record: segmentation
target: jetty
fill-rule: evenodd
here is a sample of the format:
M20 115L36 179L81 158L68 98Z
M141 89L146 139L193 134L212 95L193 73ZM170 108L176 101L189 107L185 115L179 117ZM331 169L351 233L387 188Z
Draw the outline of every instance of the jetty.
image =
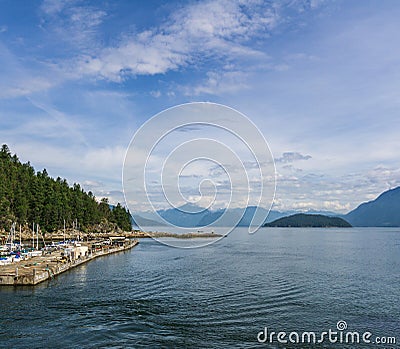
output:
M130 235L130 237L139 238L168 238L185 239L208 238L218 238L223 237L223 235L212 232L196 232L182 233L160 232L153 232L133 231Z
M51 279L60 274L99 257L128 250L137 245L140 241L118 237L111 237L106 241L92 241L88 243L80 243L63 248L55 248L52 250L44 251L42 255L0 266L0 286L32 286Z

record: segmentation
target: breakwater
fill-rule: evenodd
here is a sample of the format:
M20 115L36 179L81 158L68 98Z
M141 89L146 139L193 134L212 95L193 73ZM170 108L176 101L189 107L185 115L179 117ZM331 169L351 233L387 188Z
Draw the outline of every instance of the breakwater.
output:
M149 232L135 231L131 233L130 237L141 238L171 238L184 239L207 238L218 238L223 236L221 235L213 232L207 233L209 232L198 232L180 233L182 234L177 233L163 232Z

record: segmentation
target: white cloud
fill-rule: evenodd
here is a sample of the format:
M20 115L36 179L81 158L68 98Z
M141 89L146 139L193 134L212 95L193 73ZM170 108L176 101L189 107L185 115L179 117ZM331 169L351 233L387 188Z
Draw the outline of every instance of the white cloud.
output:
M42 78L43 77L24 76L22 80L12 80L8 85L4 79L0 85L0 99L13 98L30 95L36 92L47 90L55 85L48 79Z
M69 3L72 1L49 0L44 0L41 6L41 10L45 13L49 15L53 15L58 13L61 12L64 7Z
M241 90L249 88L248 84L246 82L247 74L241 71L231 71L219 72L213 71L206 74L207 78L203 82L199 84L194 86L190 85L183 87L184 94L186 95L195 96L203 94L217 95L223 93L234 93Z
M161 97L162 94L161 91L157 90L155 91L151 91L150 94L152 97L157 98Z
M282 163L291 163L295 161L304 160L308 160L312 158L310 155L302 155L301 153L297 152L284 152L281 157L275 159L275 162Z
M187 95L212 94L222 92L232 93L247 87L248 74L244 73L242 68L228 68L232 61L239 60L248 66L267 65L269 69L278 69L279 64L272 65L265 62L269 57L264 50L254 45L254 40L265 39L279 25L290 20L284 13L289 7L298 11L303 5L293 2L283 4L279 2L266 3L262 1L244 0L237 2L225 0L197 2L185 5L179 8L157 26L129 34L121 32L109 46L102 36L102 24L108 16L106 10L75 0L60 1L52 0L44 0L40 8L42 17L40 25L46 39L40 47L53 50L55 45L57 57L65 57L43 62L36 72L31 69L11 69L22 73L13 76L1 90L0 97L10 97L26 95L49 89L71 79L90 78L121 82L128 78L140 75L164 74L170 71L176 71L188 66L196 67L209 60L220 63L223 58L225 67L222 72L211 70L203 82L191 88L185 88L183 92Z
M87 188L98 188L104 186L104 183L100 182L101 181L86 180L84 181L83 181L82 185ZM90 190L92 189L87 189Z
M43 15L41 23L41 27L55 35L57 39L74 47L82 52L89 52L99 47L97 38L98 28L102 23L107 14L104 10L101 10L94 7L83 4L75 0L60 1L54 0L45 0L41 7Z
M86 139L81 130L83 121L73 121L73 115L67 115L52 106L28 97L28 99L35 107L44 112L45 116L41 118L38 117L23 124L18 126L14 132L19 132L25 135L40 135L43 137L50 138L63 139L78 141L82 144L87 145Z
M99 202L103 198L107 198L110 204L115 204L120 203L125 206L125 201L123 193L121 190L109 190L105 184L105 183L101 181L86 180L81 184L85 191L91 191Z
M91 190L97 198L108 197L111 203L124 202L122 191L121 175L122 169L123 159L125 152L124 148L117 146L104 147L99 149L95 148L79 149L75 147L63 147L48 144L44 142L38 142L27 139L23 139L16 142L8 142L11 150L19 155L22 162L29 161L34 167L36 171L41 171L45 167L50 175L55 178L59 176L67 179L70 185L75 182L82 183L83 188L87 191Z
M90 75L118 82L129 76L162 74L172 70L176 70L189 64L195 65L210 57L224 57L230 60L239 57L249 59L253 57L265 57L264 53L245 44L256 37L265 37L279 23L279 17L277 9L262 2L252 1L243 1L239 3L223 0L218 1L209 1L188 5L178 10L163 24L157 28L153 28L124 37L119 44L112 47L105 47L91 54L80 56L78 64L71 67L79 76Z
M86 168L92 172L95 171L111 174L113 178L121 178L122 168L123 163L126 150L123 146L114 146L112 147L106 147L93 149L89 149L81 158L80 162L82 167Z
M371 200L377 197L382 192L395 187L400 186L400 168L380 165L371 170L363 171L361 170L349 173L344 168L341 174L331 175L324 172L316 174L309 170L299 172L289 168L282 168L277 174L277 186L276 199L274 205L275 209L283 210L300 209L320 209L329 210L341 213L346 213L363 202Z
M20 63L19 57L12 53L6 45L3 45L0 41L0 72L1 76L0 83L0 99L12 98L29 95L39 91L47 90L57 84L58 79L57 74L54 74L53 66L48 66L46 71L42 72L43 64L36 64L29 67L26 67Z
M176 12L172 17L174 23L172 27L173 31L183 30L187 36L196 39L206 40L206 44L210 46L222 43L217 39L221 39L223 43L229 40L246 41L261 33L268 35L268 31L274 28L278 22L278 15L274 8L257 1L242 1L239 3L225 0L219 1L207 1L199 3L195 3Z

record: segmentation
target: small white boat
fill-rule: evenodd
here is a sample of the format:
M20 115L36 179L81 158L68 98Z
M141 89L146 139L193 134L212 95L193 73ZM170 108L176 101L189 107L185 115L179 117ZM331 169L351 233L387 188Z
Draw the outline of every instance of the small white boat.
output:
M34 251L29 251L28 253L28 257L34 257L41 256L43 255L43 251L39 250L32 250Z

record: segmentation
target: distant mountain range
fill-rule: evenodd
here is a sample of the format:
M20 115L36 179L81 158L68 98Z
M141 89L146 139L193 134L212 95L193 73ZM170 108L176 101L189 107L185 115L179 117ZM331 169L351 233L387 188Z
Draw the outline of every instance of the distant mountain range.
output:
M136 216L131 218L131 222L134 227L141 226L162 226L165 225L161 222L150 219L148 219L138 216Z
M390 227L400 226L400 187L382 193L376 200L362 204L352 211L345 215L329 211L324 211L312 210L301 212L293 210L284 212L273 210L269 212L263 208L259 208L258 214L253 225L262 225L276 220L280 218L291 216L296 214L319 215L342 218L353 226ZM202 227L207 225L211 225L216 227L229 226L237 221L237 226L250 226L254 217L256 210L256 206L250 206L245 209L238 208L225 210L225 209L214 210L204 209L194 204L189 203L177 208L156 211L159 213L139 212L134 215L135 219L140 226L160 226L165 225L162 221L161 217L175 226L184 227ZM260 221L261 217L267 217L265 221Z
M141 226L160 226L167 225L161 220L164 219L171 224L180 227L203 227L207 225L211 225L215 227L220 227L229 226L237 221L237 226L244 227L252 225L262 225L267 222L271 222L279 218L299 213L298 211L284 211L284 212L273 210L269 211L260 207L256 213L257 207L251 205L245 209L237 208L225 210L225 209L214 210L205 209L193 204L186 204L180 207L171 209L157 211L157 213L151 212L139 212L134 215L133 224ZM315 215L320 214L328 216L337 216L335 212L310 210L304 213ZM255 216L254 223L252 221Z

